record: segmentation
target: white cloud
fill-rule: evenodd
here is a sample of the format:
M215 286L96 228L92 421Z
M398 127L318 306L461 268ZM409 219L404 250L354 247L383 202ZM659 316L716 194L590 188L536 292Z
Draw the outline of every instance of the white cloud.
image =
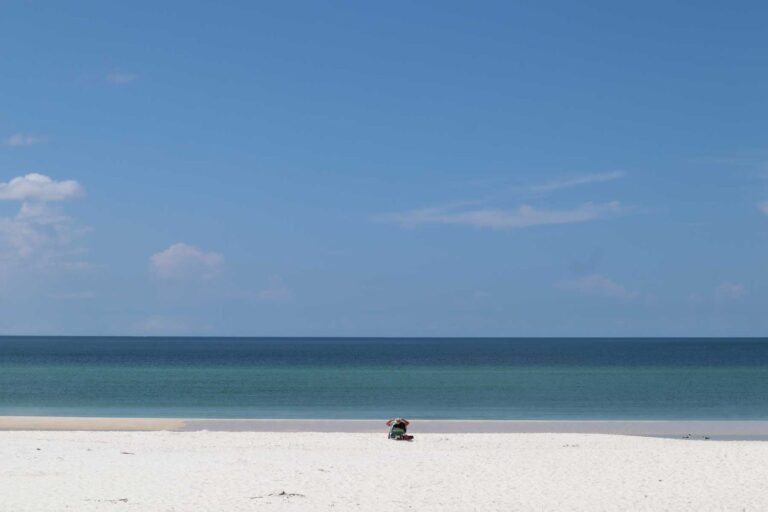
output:
M14 217L6 218L0 218L0 234L6 247L17 257L26 258L38 255L47 250L68 245L75 237L77 230L71 218L49 207L43 203L23 203L21 209Z
M275 276L271 278L268 288L260 291L258 295L260 300L268 302L286 302L292 300L293 296L293 292L287 287L279 276Z
M768 215L768 201L763 201L765 202L758 203L758 205L757 206L760 211L767 215Z
M380 221L396 223L408 227L434 224L468 226L482 228L505 229L521 228L541 225L568 224L595 220L617 214L624 211L618 201L600 204L592 203L586 203L574 208L561 210L547 209L539 209L526 205L511 210L482 208L458 210L452 207L426 208L385 215L378 217Z
M744 284L738 283L725 282L718 286L715 291L715 297L720 300L735 300L747 295L747 290Z
M140 77L137 74L128 72L118 71L114 71L106 74L106 80L112 83L117 84L126 84L135 81Z
M0 259L4 265L34 262L40 264L51 264L55 263L73 265L73 261L66 261L79 253L79 249L73 245L74 240L80 237L86 230L75 223L73 219L47 203L81 196L84 190L78 182L70 180L56 181L38 173L14 178L6 183L0 181L0 200L21 201L21 206L16 215L11 217L0 217Z
M4 140L3 143L4 146L13 147L17 147L30 146L44 141L44 139L28 134L18 133L12 135Z
M626 300L636 298L639 294L628 290L622 285L603 275L595 274L561 282L558 287L564 289L577 291L585 294Z
M533 192L550 192L556 190L574 187L582 185L612 181L621 178L626 174L622 171L613 171L611 172L582 175L578 176L566 177L551 181L543 184L531 186L529 190Z
M83 194L83 189L79 183L73 180L56 181L47 176L36 173L31 173L26 175L13 178L8 182L0 182L0 199L5 200L30 201L48 202L49 201L57 201L75 198Z
M203 251L197 248L184 243L176 243L164 250L155 254L150 257L150 267L153 273L160 278L180 280L189 279L211 279L217 275L223 264L223 257L220 253Z

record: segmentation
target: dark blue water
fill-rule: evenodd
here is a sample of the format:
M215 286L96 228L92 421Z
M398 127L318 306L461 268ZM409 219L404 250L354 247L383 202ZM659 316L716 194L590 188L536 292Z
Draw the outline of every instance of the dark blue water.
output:
M0 414L289 418L373 418L397 415L420 418L533 419L768 419L768 339L258 339L170 338L52 338L0 337Z

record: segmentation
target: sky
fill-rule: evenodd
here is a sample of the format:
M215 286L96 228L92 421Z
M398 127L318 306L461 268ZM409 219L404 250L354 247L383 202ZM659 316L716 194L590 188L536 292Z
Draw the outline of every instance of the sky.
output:
M768 329L768 3L756 1L737 2L413 2L37 2L9 0L0 7L0 334L270 336L765 336Z

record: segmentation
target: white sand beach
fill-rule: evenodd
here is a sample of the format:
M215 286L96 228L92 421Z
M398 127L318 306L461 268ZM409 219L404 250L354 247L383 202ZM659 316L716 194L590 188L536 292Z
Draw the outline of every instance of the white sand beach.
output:
M717 441L698 439L669 439L597 434L419 434L413 443L388 441L383 434L358 433L216 432L164 432L0 431L0 510L5 512L114 511L281 511L346 510L495 511L523 510L582 511L617 510L768 510L768 443L757 441Z

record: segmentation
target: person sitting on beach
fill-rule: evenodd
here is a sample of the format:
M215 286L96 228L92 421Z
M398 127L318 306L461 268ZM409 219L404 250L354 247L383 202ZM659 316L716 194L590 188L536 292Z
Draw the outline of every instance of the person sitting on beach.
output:
M413 436L406 434L409 421L403 418L398 417L389 420L386 424L389 428L388 437L389 439L398 440L412 440Z

